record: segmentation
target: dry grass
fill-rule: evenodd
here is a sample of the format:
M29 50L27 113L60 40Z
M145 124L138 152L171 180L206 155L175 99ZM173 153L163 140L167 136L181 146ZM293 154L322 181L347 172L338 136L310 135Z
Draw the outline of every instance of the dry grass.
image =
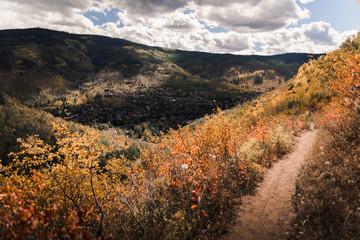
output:
M360 219L360 209L359 205L360 187L359 181L360 171L360 141L358 136L360 135L359 120L346 131L323 131L318 139L312 155L301 173L297 182L297 190L293 200L297 215L294 221L295 225L293 235L293 239L360 239L360 231L359 227Z

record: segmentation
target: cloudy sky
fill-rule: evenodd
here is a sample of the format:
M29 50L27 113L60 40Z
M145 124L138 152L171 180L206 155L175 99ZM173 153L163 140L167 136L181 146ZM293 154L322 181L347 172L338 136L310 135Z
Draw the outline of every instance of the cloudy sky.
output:
M149 45L188 50L241 54L275 54L287 52L302 52L317 53L328 52L339 46L346 37L357 33L360 29L360 5L354 0L0 0L0 29L7 29L39 27L76 33L99 34L118 38L122 38Z

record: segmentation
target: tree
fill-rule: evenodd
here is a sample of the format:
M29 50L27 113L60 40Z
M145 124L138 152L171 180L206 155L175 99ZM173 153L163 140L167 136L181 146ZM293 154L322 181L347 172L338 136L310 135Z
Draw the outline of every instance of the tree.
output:
M255 85L259 85L263 84L263 77L259 75L256 75L253 82L254 82Z

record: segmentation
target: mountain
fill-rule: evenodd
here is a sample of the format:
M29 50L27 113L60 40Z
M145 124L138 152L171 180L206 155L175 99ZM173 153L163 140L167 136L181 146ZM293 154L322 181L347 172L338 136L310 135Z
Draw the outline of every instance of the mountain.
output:
M298 54L285 54L273 56L240 56L228 54L215 54L183 51L142 45L125 40L101 36L72 34L44 29L0 30L0 78L1 90L10 96L18 99L28 107L40 108L58 116L88 125L99 124L108 124L112 126L120 126L130 130L132 135L142 136L145 130L154 133L184 124L211 112L218 107L225 109L258 96L262 92L273 89L289 79L295 74L299 66L313 57L317 59L318 55Z
M359 239L360 149L360 34L344 42L339 49L305 63L298 70L296 76L278 87L236 107L214 113L185 126L142 141L142 148L129 147L135 140L122 136L116 137L119 130L95 121L116 106L115 111L120 111L125 106L141 109L145 95L169 100L175 112L181 97L195 101L219 96L215 103L225 100L221 96L234 89L234 96L251 93L250 89L244 89L228 79L233 78L252 80L258 84L267 82L266 74L285 77L265 60L251 71L248 65L217 66L219 70L207 71L199 66L213 66L216 56L227 60L227 56L191 53L194 58L182 62L179 54L187 53L133 45L120 48L130 52L128 57L138 57L140 63L116 64L116 58L97 69L92 69L90 76L86 77L86 66L95 66L85 43L84 62L80 64L72 54L65 54L65 47L45 40L42 51L33 49L28 58L38 59L39 70L23 68L25 60L13 57L29 48L9 46L1 49L8 52L9 59L3 58L3 73L7 90L0 95L0 144L0 151L15 151L0 162L0 239L47 239L219 239L226 231L237 213L236 209L246 195L254 192L265 171L293 148L298 136L315 125L317 138L313 145L313 150L298 176L292 202L295 209L282 209L294 217L290 229L284 229L284 233L291 239ZM39 54L52 48L64 55L61 65L48 65ZM106 130L105 134L93 128L55 117L43 110L59 112L69 120L80 120ZM25 96L15 86L21 82L25 86L37 86L39 91ZM75 63L84 68L65 79L61 70L74 68ZM146 137L154 125L135 125L132 131L144 131ZM30 76L37 72L39 77L48 75L47 81L33 80ZM209 60L196 60L195 56L214 56ZM153 75L145 71L144 66L154 66ZM67 66L65 59L74 59L73 65ZM146 58L151 52L155 54L155 61ZM53 84L57 76L65 80ZM14 146L16 136L21 146ZM21 67L14 68L18 59ZM166 107L156 112L167 112ZM290 169L282 169L284 175ZM255 232L263 230L251 228ZM229 55L233 59L238 57Z

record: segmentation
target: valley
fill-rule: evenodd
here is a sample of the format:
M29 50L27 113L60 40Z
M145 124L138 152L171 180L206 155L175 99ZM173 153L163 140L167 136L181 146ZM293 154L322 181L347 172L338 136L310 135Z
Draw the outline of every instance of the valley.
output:
M24 105L47 111L56 116L90 126L115 127L123 128L129 136L139 138L157 135L162 131L183 126L207 114L211 114L218 108L227 109L252 99L262 93L273 89L292 77L301 64L318 55L298 54L286 54L274 56L242 56L182 51L145 46L120 39L87 35L77 35L43 29L25 29L27 30L0 31L0 69L2 92L20 100Z
M291 53L271 56L244 56L183 51L142 45L125 40L93 35L81 35L38 28L0 31L0 239L204 239L237 238L239 230L244 238L337 239L359 239L359 208L360 144L359 140L360 34L348 38L337 50L324 54L315 55Z

